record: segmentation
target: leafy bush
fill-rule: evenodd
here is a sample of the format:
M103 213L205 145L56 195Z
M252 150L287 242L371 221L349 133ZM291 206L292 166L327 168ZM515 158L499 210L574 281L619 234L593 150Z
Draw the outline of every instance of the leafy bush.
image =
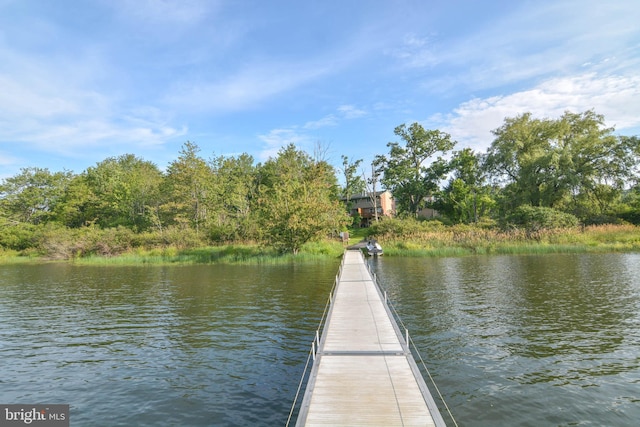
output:
M3 222L0 226L0 247L13 250L21 251L33 247L35 240L36 240L37 226L26 223L15 223Z
M636 210L630 210L620 213L619 216L622 220L632 224L639 225L640 225L640 209Z
M591 216L583 220L583 224L588 226L589 225L603 225L607 224L620 225L624 223L624 220L615 216L611 215L598 215L596 216Z
M373 224L367 231L367 236L372 236L390 238L407 237L418 236L426 232L436 231L444 229L445 227L439 220L421 221L412 218L400 219L394 218L392 219L385 219Z
M177 247L179 249L187 249L206 246L206 243L203 236L199 235L195 229L187 226L177 225L179 226L171 226L164 229L162 233L163 240L165 245Z
M528 205L522 205L514 210L507 218L508 225L513 226L531 231L535 231L545 229L570 228L578 225L579 221L576 216L546 207L536 207Z

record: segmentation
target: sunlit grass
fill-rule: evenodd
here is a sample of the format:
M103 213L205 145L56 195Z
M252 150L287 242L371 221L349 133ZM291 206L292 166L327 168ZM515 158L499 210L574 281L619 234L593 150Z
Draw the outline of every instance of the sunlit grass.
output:
M629 225L601 225L595 226L563 229L528 231L517 229L506 231L496 229L465 226L441 227L422 232L412 231L409 236L391 235L375 236L382 245L386 256L437 257L451 257L472 255L580 253L601 252L627 252L640 251L640 227ZM271 248L256 244L242 244L183 249L172 246L147 249L137 248L115 256L88 256L72 258L71 262L84 265L179 265L220 263L239 264L272 264L297 263L340 258L346 246L335 238L306 243L298 254L281 254ZM0 264L15 264L48 261L30 252L23 253L8 250L0 250ZM351 230L349 244L357 243L365 237L367 229Z
M177 265L223 263L236 264L278 264L294 262L303 262L324 259L335 258L342 255L344 248L340 242L332 241L308 242L298 254L280 254L274 250L258 245L229 245L180 250L173 247L148 250L139 249L135 251L111 257L92 256L75 259L74 263L84 265Z
M640 228L632 225L602 225L579 228L528 231L519 229L506 231L494 229L484 229L465 226L457 226L421 233L414 233L408 238L392 235L376 236L384 248L385 255L394 256L457 256L475 254L542 254L565 253L607 252L640 251Z

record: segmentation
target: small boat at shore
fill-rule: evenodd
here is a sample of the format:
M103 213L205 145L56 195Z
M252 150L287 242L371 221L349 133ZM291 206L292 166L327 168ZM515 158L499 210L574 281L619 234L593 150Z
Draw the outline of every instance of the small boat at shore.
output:
M367 242L366 249L369 256L382 256L383 254L383 250L379 243L375 240L371 240Z

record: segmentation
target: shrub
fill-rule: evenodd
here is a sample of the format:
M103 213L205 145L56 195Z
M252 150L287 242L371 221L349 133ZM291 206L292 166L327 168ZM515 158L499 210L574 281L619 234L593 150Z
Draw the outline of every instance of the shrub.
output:
M623 220L636 225L640 225L640 209L636 210L629 210L624 212L619 215Z
M0 225L0 247L13 250L20 251L33 247L36 238L37 228L35 225L26 223L13 223L5 222Z
M437 220L421 221L411 218L402 219L394 218L392 219L385 219L373 224L367 231L367 235L390 239L401 237L410 237L422 235L423 233L441 230L445 228L443 224Z
M165 245L174 246L180 249L187 249L205 246L207 245L203 237L196 232L193 228L185 226L171 226L163 229L162 235Z
M545 229L568 228L577 226L579 222L576 216L546 207L536 207L528 205L522 205L514 210L507 218L508 225L514 226L519 228L523 228L530 231L535 231Z
M595 216L591 216L583 220L583 224L587 226L592 225L603 225L607 224L620 225L624 223L622 219L612 215L599 215Z

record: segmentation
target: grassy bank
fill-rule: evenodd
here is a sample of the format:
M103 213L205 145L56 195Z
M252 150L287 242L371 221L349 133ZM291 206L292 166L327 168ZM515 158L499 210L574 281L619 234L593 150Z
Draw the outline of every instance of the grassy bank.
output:
M640 228L632 225L602 225L579 228L530 231L522 230L514 230L504 231L463 226L446 227L428 232L414 233L408 237L398 236L393 234L377 236L379 241L384 247L385 255L394 256L417 256L426 257L459 256L477 254L535 254L640 251Z
M375 236L384 248L385 256L446 257L485 254L536 254L640 251L640 227L629 225L606 225L567 229L528 231L519 229L506 231L466 226L445 227L440 225L420 230L390 232ZM148 249L138 247L113 256L87 255L62 261L85 265L169 265L218 263L241 264L277 264L339 258L344 250L342 243L335 240L307 243L297 255L278 253L274 250L257 244L231 245L185 249L170 246ZM5 250L0 253L0 264L10 264L51 261L45 257ZM356 243L365 237L366 230L351 231L350 245Z
M229 245L188 249L178 249L174 247L170 247L159 249L140 249L115 256L108 257L100 256L91 256L74 259L73 263L81 265L178 265L219 263L238 264L280 264L294 262L302 262L334 258L341 256L344 249L341 243L330 241L324 242L314 242L306 244L299 254L279 254L275 250L257 245Z
M297 255L289 254L280 254L275 250L258 245L244 244L207 247L187 249L180 249L172 246L150 249L136 248L117 255L88 255L66 259L53 258L35 255L31 252L27 254L10 251L0 251L0 265L51 262L68 262L80 265L175 265L222 263L235 264L280 264L294 262L304 262L322 259L334 259L340 257L345 249L342 243L333 241L307 243Z

